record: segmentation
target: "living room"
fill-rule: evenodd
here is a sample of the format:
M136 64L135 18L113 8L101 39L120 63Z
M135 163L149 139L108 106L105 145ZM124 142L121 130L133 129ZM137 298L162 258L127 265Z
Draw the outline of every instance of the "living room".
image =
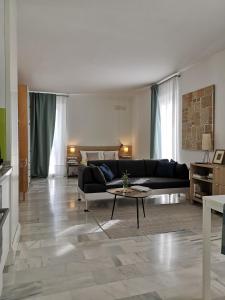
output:
M0 299L48 300L52 299L83 300L101 299L200 300L225 300L225 232L223 212L225 201L225 137L224 132L225 90L225 4L223 0L180 1L176 0L147 1L125 0L120 1L0 0L0 214L0 257Z

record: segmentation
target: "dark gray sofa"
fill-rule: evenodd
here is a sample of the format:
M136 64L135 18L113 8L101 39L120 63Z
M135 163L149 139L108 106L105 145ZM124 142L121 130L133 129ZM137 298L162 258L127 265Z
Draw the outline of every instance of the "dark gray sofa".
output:
M78 190L79 198L86 201L86 209L88 209L88 200L111 198L110 195L105 193L107 189L112 188L122 187L122 182L121 177L126 170L129 174L129 179L130 185L139 185L148 187L154 190L153 195L159 194L188 193L190 184L189 179L189 172L187 166L184 164L179 164L173 161L171 166L167 168L167 164L162 163L165 162L169 163L169 160L104 160L106 161L99 160L97 161L90 161L87 166L83 166L79 167L78 176ZM110 182L105 182L95 177L93 165L98 166L102 165L104 162L112 171L115 177Z

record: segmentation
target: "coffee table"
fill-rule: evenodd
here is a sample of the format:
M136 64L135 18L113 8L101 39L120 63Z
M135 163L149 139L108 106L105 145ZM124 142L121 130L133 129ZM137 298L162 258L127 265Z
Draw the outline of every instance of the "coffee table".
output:
M130 188L127 189L125 193L123 188L114 188L112 189L108 189L107 192L114 195L114 199L111 217L111 221L113 218L114 210L117 198L117 196L119 196L127 198L132 198L136 199L137 220L137 228L139 228L139 200L141 200L142 204L144 218L145 216L145 210L144 203L144 199L148 197L152 194L152 190L151 189L148 191L140 191L134 190Z

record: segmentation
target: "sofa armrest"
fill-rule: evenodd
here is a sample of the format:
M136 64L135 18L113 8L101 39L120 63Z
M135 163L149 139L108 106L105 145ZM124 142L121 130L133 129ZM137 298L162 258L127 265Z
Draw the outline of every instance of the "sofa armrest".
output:
M91 167L82 165L83 166L79 166L78 171L78 185L81 190L84 191L85 184L95 183L95 181L93 177Z
M177 163L176 166L176 177L182 179L187 179L188 181L189 177L189 170L186 164L181 164Z

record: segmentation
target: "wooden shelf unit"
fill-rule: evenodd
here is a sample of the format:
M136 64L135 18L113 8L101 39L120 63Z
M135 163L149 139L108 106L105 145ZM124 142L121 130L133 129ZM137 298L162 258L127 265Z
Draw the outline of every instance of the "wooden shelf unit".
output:
M213 195L225 195L225 165L210 164L206 164L192 163L190 167L190 196L191 202L195 202L194 201L202 203L202 199L195 197L196 187L200 188L199 189L199 193L203 192L210 196ZM208 178L209 173L213 174L212 175L212 178ZM197 174L203 177L195 177L196 173Z

